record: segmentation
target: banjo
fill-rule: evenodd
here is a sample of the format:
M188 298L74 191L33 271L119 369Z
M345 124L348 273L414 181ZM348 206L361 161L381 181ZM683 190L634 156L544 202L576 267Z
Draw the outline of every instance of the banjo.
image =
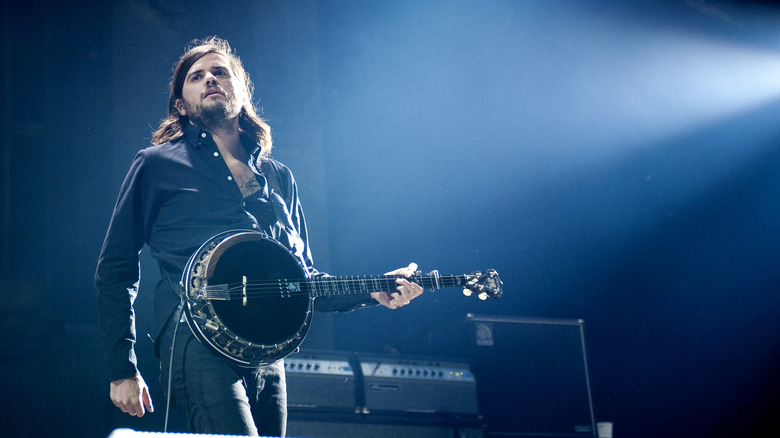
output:
M203 344L241 366L250 367L270 364L294 352L303 341L310 327L316 298L331 295L360 294L395 290L397 276L334 276L310 277L298 258L280 243L257 231L233 230L218 234L207 240L190 258L182 275L183 297L183 311L190 329ZM466 295L476 294L480 299L499 298L502 292L502 284L496 271L490 268L484 273L476 271L467 275L439 275L436 271L423 275L418 272L408 279L428 289L462 288Z

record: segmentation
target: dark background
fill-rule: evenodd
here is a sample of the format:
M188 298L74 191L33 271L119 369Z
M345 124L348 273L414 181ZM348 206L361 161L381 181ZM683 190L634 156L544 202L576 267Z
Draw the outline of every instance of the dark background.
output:
M256 84L256 97L274 131L274 156L294 170L306 210L317 267L333 274L379 274L414 261L424 270L458 273L493 267L501 273L506 293L500 301L479 302L445 290L427 294L399 312L372 310L336 315L319 315L306 346L350 351L462 357L468 354L460 337L466 314L584 319L596 421L614 421L616 437L759 436L779 407L780 207L780 14L770 3L721 1L379 1L202 1L130 0L107 2L29 0L2 4L2 21L2 327L0 436L106 436L114 427L153 428L160 422L165 400L157 394L157 413L142 420L124 418L111 406L98 337L92 275L118 188L136 150L148 144L151 131L165 115L171 68L190 40L216 34L231 41ZM142 291L138 301L139 359L147 382L157 381L157 368L146 333L151 331L150 294ZM155 266L144 252L142 288L157 280ZM510 404L513 394L495 393Z

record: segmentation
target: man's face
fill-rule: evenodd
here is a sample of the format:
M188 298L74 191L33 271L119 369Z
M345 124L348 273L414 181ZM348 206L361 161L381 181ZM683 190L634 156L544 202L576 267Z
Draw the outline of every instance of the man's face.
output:
M228 61L223 55L215 53L209 53L194 63L188 71L183 83L182 98L176 100L176 107L180 115L187 116L194 122L202 126L211 126L237 117L246 99L246 91L240 81L235 78Z

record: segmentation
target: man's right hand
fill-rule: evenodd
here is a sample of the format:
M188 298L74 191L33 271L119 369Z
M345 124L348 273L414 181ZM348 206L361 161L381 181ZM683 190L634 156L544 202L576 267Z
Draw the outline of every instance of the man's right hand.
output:
M154 412L149 390L142 376L138 375L137 376L125 379L117 380L110 383L110 396L113 403L124 412L132 416L142 417L145 413L145 406L149 412Z

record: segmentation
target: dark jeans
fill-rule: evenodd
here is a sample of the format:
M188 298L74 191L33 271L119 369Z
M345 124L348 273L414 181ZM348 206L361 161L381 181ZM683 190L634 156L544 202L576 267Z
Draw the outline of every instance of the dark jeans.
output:
M174 345L171 386L172 404L184 414L191 432L198 433L241 435L284 436L286 429L286 386L283 360L260 368L241 368L213 352L196 339L185 322L179 322ZM160 340L161 372L162 385L167 391L171 344L176 323L169 323Z

